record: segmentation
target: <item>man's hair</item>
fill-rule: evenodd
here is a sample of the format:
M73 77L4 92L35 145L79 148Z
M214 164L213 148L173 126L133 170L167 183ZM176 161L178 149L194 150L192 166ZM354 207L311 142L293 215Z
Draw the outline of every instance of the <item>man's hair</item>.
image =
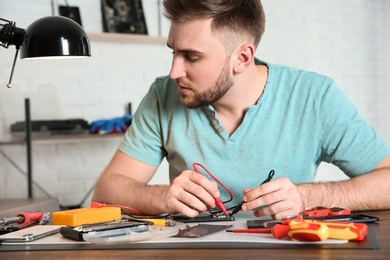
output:
M207 19L212 18L211 30L214 32L221 30L227 30L234 33L245 33L253 38L253 43L256 49L265 30L265 14L260 0L163 0L164 15L172 22L183 22L201 19Z

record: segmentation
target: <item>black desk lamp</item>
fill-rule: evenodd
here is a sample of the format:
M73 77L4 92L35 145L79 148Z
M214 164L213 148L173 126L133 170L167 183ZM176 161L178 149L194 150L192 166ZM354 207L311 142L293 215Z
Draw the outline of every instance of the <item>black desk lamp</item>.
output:
M16 27L14 22L0 18L0 22L7 22L4 24L0 24L0 46L6 48L10 45L15 45L16 51L12 67L10 78L7 86L12 87L11 83L17 56L20 48L20 55L21 59L53 59L74 58L78 58L91 56L89 40L86 34L80 25L74 21L66 17L60 16L47 16L39 19L32 23L26 30Z
M66 17L60 16L47 16L39 19L32 23L26 30L16 27L14 22L0 18L0 46L6 48L10 45L15 45L16 51L9 80L7 87L11 87L12 78L19 49L21 50L20 55L21 59L49 59L76 58L87 57L91 56L90 45L88 38L80 25L74 21ZM32 198L32 175L31 142L31 124L29 106L29 99L25 99L26 115L26 130L27 164L28 190L28 197Z

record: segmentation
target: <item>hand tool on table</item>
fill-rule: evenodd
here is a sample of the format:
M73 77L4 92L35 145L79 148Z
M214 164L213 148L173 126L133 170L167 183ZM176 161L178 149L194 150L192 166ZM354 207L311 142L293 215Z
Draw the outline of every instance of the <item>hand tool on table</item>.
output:
M13 217L0 219L0 225L3 225L12 224L14 223L23 226L35 221L37 222L40 220L44 213L42 212L30 213L24 212L20 212L15 216L17 217Z
M312 223L299 223L292 225L284 225L280 224L276 225L272 228L267 228L245 229L235 229L227 230L227 232L238 233L264 234L271 234L278 239L289 238L296 241L309 241L313 242L318 241L322 241L328 239L329 231L328 227L322 224Z
M318 241L323 241L329 238L329 228L325 224L317 223L299 223L292 225L284 225L280 224L276 225L272 228L272 233L274 237L280 239L288 237L292 240L297 241L309 241L313 242Z
M313 224L323 224L327 226L329 230L329 238L336 239L341 239L357 241L362 241L368 233L368 228L366 224L360 223L339 222L329 221L324 221L305 219L301 216L292 219L288 219L281 221L270 221L263 223L266 228L272 228L278 225L291 226L302 223Z
M231 216L235 215L236 214L242 209L242 205L246 202L243 201L237 205L232 211L230 215ZM275 173L274 170L271 170L269 173L268 177L263 181L260 185L264 184L270 181L271 181L274 176Z
M348 209L338 207L334 207L328 208L322 206L318 206L310 210L306 210L301 213L300 215L302 215L306 218L316 217L321 216L335 216L346 215L351 214L351 211Z
M173 220L169 219L162 218L158 219L154 218L134 218L139 221L143 221L151 223L152 225L159 226L165 226L169 227L176 226L177 222Z

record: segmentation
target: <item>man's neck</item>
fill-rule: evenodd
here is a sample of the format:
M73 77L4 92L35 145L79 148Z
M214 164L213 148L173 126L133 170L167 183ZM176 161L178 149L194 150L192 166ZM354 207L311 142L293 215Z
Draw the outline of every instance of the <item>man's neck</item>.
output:
M266 65L254 65L247 70L245 74L237 76L239 77L230 91L220 100L213 105L220 122L228 133L231 134L237 129L243 120L249 108L257 103L264 91L268 76L268 69Z

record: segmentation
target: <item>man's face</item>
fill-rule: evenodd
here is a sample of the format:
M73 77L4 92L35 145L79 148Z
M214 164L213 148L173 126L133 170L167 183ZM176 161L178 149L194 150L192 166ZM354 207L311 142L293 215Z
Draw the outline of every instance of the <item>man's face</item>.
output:
M173 58L171 70L169 74L170 78L176 81L180 95L180 101L185 107L192 108L196 108L214 103L224 96L224 95L233 85L230 68L230 58L226 56L225 49L221 41L211 31L210 24L210 20L196 20L191 22L181 23L172 23L168 39L168 45L173 51Z

